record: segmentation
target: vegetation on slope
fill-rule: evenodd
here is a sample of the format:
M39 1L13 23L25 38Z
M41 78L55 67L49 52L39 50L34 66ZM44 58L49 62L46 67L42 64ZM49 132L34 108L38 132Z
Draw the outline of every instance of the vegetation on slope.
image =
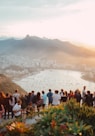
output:
M11 79L2 74L0 74L0 92L9 93L14 93L15 90L18 90L19 93L24 94L26 93L26 91L20 87L20 86L13 82L12 81Z

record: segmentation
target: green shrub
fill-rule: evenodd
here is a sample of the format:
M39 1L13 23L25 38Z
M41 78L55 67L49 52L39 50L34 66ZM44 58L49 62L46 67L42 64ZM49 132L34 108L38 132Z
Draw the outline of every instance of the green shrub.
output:
M94 132L95 130L95 109L93 107L89 107L85 105L79 106L81 105L74 100L76 99L71 99L71 100L67 102L64 108L66 115L70 116L71 118L77 120L79 122L83 121L85 123L83 124L90 125L92 128Z
M58 106L56 107L52 107L48 109L49 110L45 112L42 118L35 126L35 136L66 136L70 135L70 134L74 136L74 135L79 136L77 135L90 136L94 136L93 133L92 126L84 123L84 121L79 118L78 118L80 110L80 107L78 103L77 104L75 100L69 100L71 101L67 102L65 106L63 105Z
M88 107L84 105L83 106L79 106L81 105L74 100L76 99L72 99L70 100L64 104L62 104L58 106L52 106L45 110L41 112L40 111L41 119L40 117L38 121L37 119L37 123L32 125L27 128L28 127L24 124L20 122L15 123L19 126L20 125L21 127L16 127L11 130L13 131L8 130L6 134L8 134L5 136L13 136L17 134L17 135L22 136L28 136L28 135L33 136L95 136L95 109L92 107ZM33 115L35 114L30 114L31 117L35 116ZM23 127L24 129L19 129L19 128ZM9 129L10 127L12 125L9 125ZM22 134L22 130L23 130L23 132Z

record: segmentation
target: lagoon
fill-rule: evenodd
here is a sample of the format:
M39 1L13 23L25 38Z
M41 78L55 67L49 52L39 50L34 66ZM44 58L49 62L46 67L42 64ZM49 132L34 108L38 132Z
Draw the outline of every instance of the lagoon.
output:
M94 92L95 90L95 83L88 81L85 80L80 77L82 77L82 73L77 71L65 70L47 69L49 70L40 71L40 72L33 75L31 74L28 76L22 79L16 80L14 80L14 82L21 86L24 89L28 92L32 91L33 89L36 92L44 90L45 92L49 92L48 91L49 88L53 90L58 89L60 92L60 89L63 89L67 91L71 90L75 91L77 89L83 90L82 89L84 85L87 86L87 90L91 90L89 91Z

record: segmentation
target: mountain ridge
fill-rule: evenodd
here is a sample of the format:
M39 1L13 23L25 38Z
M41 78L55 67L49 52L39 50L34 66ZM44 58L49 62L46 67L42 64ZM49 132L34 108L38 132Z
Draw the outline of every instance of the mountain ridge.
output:
M14 39L14 38L3 40L0 41L0 46L1 50L4 50L5 47L5 50L6 48L5 53L7 49L10 53L15 51L23 53L24 50L28 50L30 53L30 50L33 54L34 51L39 53L41 50L41 52L45 52L47 55L47 51L49 53L54 53L60 51L64 53L66 53L72 56L83 57L95 57L95 51L90 50L83 47L79 47L69 42L65 41L61 41L57 39L53 39L53 40L51 39L41 38L34 36L26 36L25 38L21 39ZM24 53L25 55L25 52Z
M25 38L21 39L14 39L14 38L3 40L0 41L0 73L4 73L5 75L10 77L13 78L13 79L22 77L30 74L33 73L33 74L38 71L49 68L60 68L73 70L86 71L94 71L95 65L95 51L87 49L83 47L80 47L66 41L61 41L57 39L39 38L41 37L31 36L27 35Z

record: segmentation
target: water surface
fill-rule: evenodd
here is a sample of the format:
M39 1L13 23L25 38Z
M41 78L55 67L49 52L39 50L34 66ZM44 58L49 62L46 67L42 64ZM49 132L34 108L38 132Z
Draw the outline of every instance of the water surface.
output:
M52 69L50 70L51 69L47 70L41 71L40 72L34 75L31 75L24 78L20 80L14 81L28 92L33 91L31 90L40 91L45 90L47 92L49 88L53 90L58 89L60 92L60 89L63 89L68 91L71 90L75 91L77 89L83 90L82 89L85 84L87 86L87 90L90 90L91 92L95 91L95 83L88 81L84 80L81 78L82 74L83 73L75 71L67 70L56 70Z

